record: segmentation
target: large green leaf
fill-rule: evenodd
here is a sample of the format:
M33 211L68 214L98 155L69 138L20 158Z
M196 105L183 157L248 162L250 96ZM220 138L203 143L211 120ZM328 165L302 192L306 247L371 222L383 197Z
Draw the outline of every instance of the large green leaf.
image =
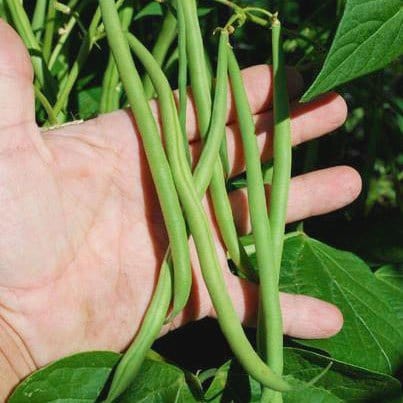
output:
M347 0L346 8L335 37L322 69L313 84L303 96L302 101L308 101L318 95L334 88L353 79L382 68L403 53L403 17L402 0Z
M380 281L381 287L392 308L395 310L397 316L399 317L400 321L403 321L403 265L399 266L395 265L386 265L376 270L375 275Z
M284 403L310 403L357 402L390 402L396 400L401 396L399 383L396 379L384 374L381 374L343 363L318 354L298 349L286 348L284 352L285 367L284 371L287 381L295 388L291 392L284 394ZM230 361L219 369L205 396L207 401L213 403L224 402L249 403L260 402L260 385L246 374L235 361ZM310 383L315 377L317 382Z
M168 402L183 403L190 403L200 401L196 398L202 393L198 389L197 381L195 376L173 365L163 362L146 360L143 365L141 370L131 386L118 400L119 403L130 403L134 402L151 403L164 403Z
M87 352L64 358L34 373L20 384L9 399L9 403L23 403L28 402L32 403L69 402L95 402L98 398L106 383L111 372L120 358L120 354L109 352ZM118 402L187 402L191 403L197 401L194 395L201 394L199 385L195 376L165 362L155 352L150 352L132 386L119 398Z
M342 331L337 335L329 339L317 340L301 340L300 343L321 349L329 353L334 358L356 365L373 370L388 373L394 373L402 363L403 345L403 325L385 294L387 291L381 289L379 281L363 261L353 254L335 249L320 242L310 238L304 234L298 233L286 240L281 279L281 287L283 291L314 296L333 303L341 309L345 321Z
M19 385L9 399L9 403L28 403L71 402L94 402L97 398L102 390L107 379L120 356L118 354L110 352L91 352L73 355L56 362L31 375Z

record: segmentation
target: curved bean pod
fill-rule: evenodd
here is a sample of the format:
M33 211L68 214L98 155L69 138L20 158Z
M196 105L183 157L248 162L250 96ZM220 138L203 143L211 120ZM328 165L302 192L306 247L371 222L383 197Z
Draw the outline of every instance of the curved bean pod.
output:
M261 166L260 154L255 133L255 126L239 66L232 49L229 49L229 74L238 117L238 121L243 143L246 166L250 218L256 247L256 254L259 271L260 287L260 302L258 324L258 346L261 354L276 374L281 374L283 363L283 342L282 321L277 276L275 269L275 262L270 224L268 216L266 198Z
M172 258L174 265L174 285L177 304L183 307L186 305L191 290L191 272L186 227L171 172L160 137L157 125L149 104L143 90L141 80L133 61L127 41L121 27L119 17L114 2L107 0L100 0L101 11L109 43L114 56L117 67L141 135L143 144L160 203L171 247Z
M243 330L238 317L226 288L225 282L207 216L204 210L186 159L175 102L168 82L162 71L150 53L133 35L129 34L129 41L130 45L146 69L157 93L162 117L162 124L165 137L167 152L174 178L188 224L195 243L203 276L214 307L216 311L219 324L232 350L237 358L250 375L267 387L282 391L286 391L290 389L289 385L279 376L266 366L251 346Z
M193 96L197 111L197 115L201 137L203 141L206 141L211 119L211 107L212 103L210 90L211 84L211 80L208 73L207 66L197 12L197 6L195 0L178 0L182 5L186 23L187 31L187 42L188 62ZM216 218L221 235L230 257L238 268L243 272L248 272L248 262L243 259L235 226L231 207L226 190L225 183L225 177L222 164L218 159L214 165L214 169L209 188Z

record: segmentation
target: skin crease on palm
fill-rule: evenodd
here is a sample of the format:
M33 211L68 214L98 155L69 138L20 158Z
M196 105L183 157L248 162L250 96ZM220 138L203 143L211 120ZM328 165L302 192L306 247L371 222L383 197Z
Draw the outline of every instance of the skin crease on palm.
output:
M83 123L71 125L48 131L41 131L35 123L31 65L24 46L15 32L5 22L0 22L0 236L0 328L3 335L0 341L7 339L26 363L26 373L16 373L21 379L27 372L71 353L90 350L109 350L122 351L134 337L152 295L160 263L167 245L162 218L135 124L127 111L118 111ZM353 201L359 193L361 184L359 175L350 167L334 167L293 178L287 215L289 222L332 211ZM285 333L296 337L311 338L329 337L339 331L344 320L336 307L310 297L282 294L281 299ZM309 104L294 106L292 128L294 145L330 133L343 123L347 114L345 102L336 94L329 94ZM258 138L264 160L270 156L271 122L271 75L268 66L255 66L243 72L252 109L255 115ZM219 237L216 233L217 246L228 287L241 319L246 325L254 325L258 291L255 286L233 276L226 268L225 255ZM194 248L191 244L194 273L194 283L189 306L164 332L171 330L191 321L215 315L201 277ZM239 135L234 120L233 106L229 105L227 132L233 175L244 169ZM246 195L239 191L231 195L237 225L240 233L249 231ZM200 149L193 108L190 103L188 114L189 139L193 154L197 156ZM298 73L289 71L290 94L294 100L300 95L302 84Z

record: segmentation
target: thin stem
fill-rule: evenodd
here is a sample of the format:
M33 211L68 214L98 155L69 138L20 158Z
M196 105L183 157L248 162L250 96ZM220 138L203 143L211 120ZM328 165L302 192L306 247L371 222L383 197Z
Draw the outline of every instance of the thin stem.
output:
M71 69L65 82L58 95L57 101L53 109L57 115L59 114L66 105L68 101L69 96L72 90L80 72L82 67L86 61L96 40L96 36L98 25L101 19L101 13L98 7L93 17L86 35L85 36L79 50L78 55Z
M58 120L56 114L55 114L51 105L49 101L46 97L41 91L38 87L37 85L34 85L35 96L44 108L46 112L48 117L48 121L51 126L55 126L58 124Z
M42 32L45 21L46 16L47 2L49 0L37 0L36 3L31 24L33 32L36 37L37 40L40 41L42 36Z
M79 14L84 6L85 6L85 2L81 2L74 11L72 11L70 18L63 28L63 31L58 40L50 56L48 65L50 70L52 69L64 46L72 31L79 20Z

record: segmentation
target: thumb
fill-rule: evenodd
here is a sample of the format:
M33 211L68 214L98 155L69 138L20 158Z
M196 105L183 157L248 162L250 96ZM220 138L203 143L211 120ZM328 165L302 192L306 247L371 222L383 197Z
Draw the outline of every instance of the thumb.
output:
M34 123L35 119L34 103L33 80L33 72L28 52L18 34L6 23L0 19L0 119L0 129L4 129L21 125L30 124Z
M340 331L343 324L343 316L337 307L331 304L309 296L280 293L280 299L283 321L283 325L284 333L292 337L310 339L328 338L336 334ZM226 279L231 296L235 307L243 323L248 326L256 326L259 290L257 285L241 279L230 274Z

